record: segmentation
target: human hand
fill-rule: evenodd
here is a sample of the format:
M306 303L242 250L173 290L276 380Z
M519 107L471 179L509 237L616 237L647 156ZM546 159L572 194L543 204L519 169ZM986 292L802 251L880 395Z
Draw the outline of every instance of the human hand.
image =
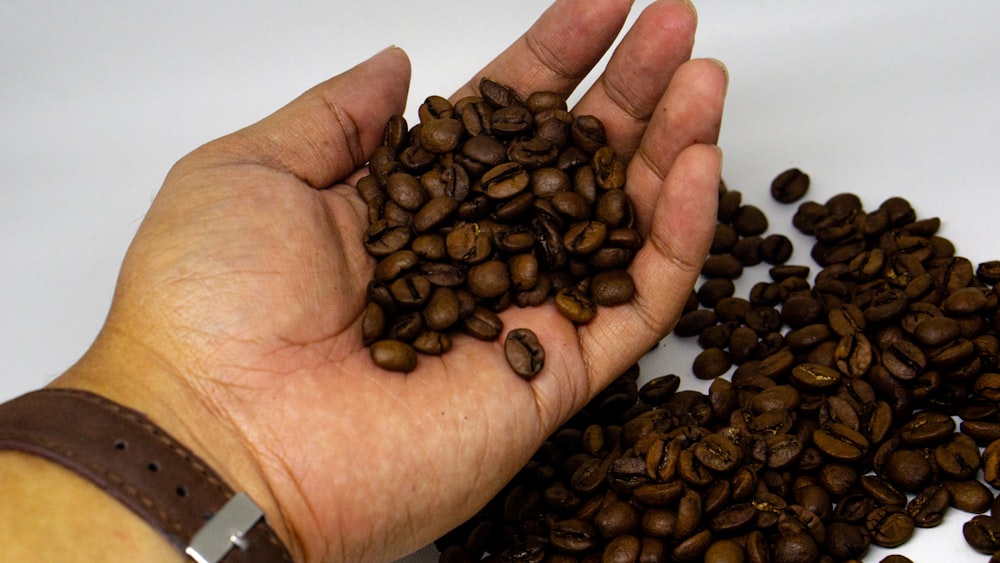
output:
M501 344L457 336L452 351L440 357L423 357L415 372L403 376L376 368L361 340L360 320L374 264L360 242L366 223L365 206L351 185L381 137L388 116L404 111L409 65L402 51L391 48L313 89L263 121L197 149L173 167L126 255L109 318L92 348L56 385L88 388L143 411L209 461L235 488L247 491L266 511L271 523L299 561L393 559L423 545L473 514L522 466L546 436L671 329L697 275L713 233L721 156L716 146L726 83L725 71L714 61L689 61L696 20L690 5L676 0L655 3L636 21L599 80L572 111L601 117L617 155L629 161L627 186L646 242L629 267L638 291L632 303L600 310L590 325L574 326L548 305L502 312L505 327L532 327L546 348L546 368L528 383L510 371ZM628 1L558 0L525 35L454 94L453 100L473 93L483 75L525 94L542 89L569 93L608 49L628 15Z

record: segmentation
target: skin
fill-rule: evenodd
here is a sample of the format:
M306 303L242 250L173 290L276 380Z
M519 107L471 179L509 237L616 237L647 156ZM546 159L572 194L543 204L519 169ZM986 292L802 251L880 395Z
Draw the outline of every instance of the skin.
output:
M689 60L697 21L692 5L682 1L659 1L645 9L573 113L596 115L604 121L610 143L627 163L628 185L645 243L630 268L638 293L631 303L600 310L590 325L573 326L549 305L501 313L506 329L529 327L538 334L546 350L546 368L528 383L509 370L500 340L489 343L458 335L449 354L422 358L416 371L406 375L377 369L361 341L361 315L375 262L361 246L366 209L353 187L389 116L404 111L410 70L405 53L394 47L315 87L260 122L196 149L173 166L127 253L107 321L87 354L52 385L90 389L144 412L214 466L231 485L253 497L297 561L386 561L418 549L469 517L501 488L552 431L666 334L675 323L712 239L721 163L717 142L727 79L725 69L714 60ZM151 528L81 479L50 463L21 454L3 453L0 464L0 560L182 560ZM510 85L521 95L545 89L569 94L604 54L624 24L630 1L557 0L523 36L473 77L451 99L473 94L482 75Z

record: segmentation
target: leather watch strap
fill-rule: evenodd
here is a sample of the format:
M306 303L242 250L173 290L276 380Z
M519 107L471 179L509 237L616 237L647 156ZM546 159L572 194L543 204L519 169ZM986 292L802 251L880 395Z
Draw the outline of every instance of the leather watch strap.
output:
M291 556L248 496L237 493L201 459L153 423L143 414L95 394L81 390L50 388L32 392L0 405L0 449L16 450L39 456L62 465L96 484L151 524L181 551L200 562L291 562Z

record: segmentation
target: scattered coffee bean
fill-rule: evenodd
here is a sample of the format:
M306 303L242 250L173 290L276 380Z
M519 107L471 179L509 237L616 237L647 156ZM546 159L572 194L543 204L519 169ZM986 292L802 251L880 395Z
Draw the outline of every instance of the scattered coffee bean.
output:
M962 530L972 548L991 555L1000 551L1000 502L986 483L1000 488L1000 304L1000 268L989 262L977 269L937 233L940 219L920 219L905 198L891 198L867 212L857 194L841 193L823 203L803 201L792 224L816 240L812 252L820 267L811 283L809 267L786 264L788 249L779 235L767 233L768 219L739 193L720 185L717 237L705 264L701 285L693 288L674 332L680 338L696 337L703 350L693 359L690 373L662 375L639 387L638 365L628 369L550 437L516 479L474 519L442 539L440 545L476 561L485 552L469 550L472 529L491 528L488 552L524 554L534 538L546 538L532 560L571 561L861 561L872 546L895 547L905 543L917 529L938 526L952 508L975 515ZM764 261L779 264L745 296L736 296L734 279ZM797 202L790 193L809 184L802 171L788 171L775 180L780 197ZM585 285L557 281L554 291L595 302L596 272ZM531 231L555 242L567 261L579 260L555 227ZM682 389L685 376L712 379L707 393ZM371 290L372 301L385 308L384 293ZM394 276L404 278L413 271L402 262ZM597 143L580 161L591 163L598 150ZM583 221L573 217L560 219L566 227ZM893 554L882 561L905 562L907 558ZM585 121L587 135L600 135Z

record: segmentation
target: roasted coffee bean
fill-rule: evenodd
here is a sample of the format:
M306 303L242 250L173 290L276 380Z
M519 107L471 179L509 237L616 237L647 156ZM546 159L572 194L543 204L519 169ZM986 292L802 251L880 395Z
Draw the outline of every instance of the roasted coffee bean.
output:
M620 304L630 301L635 293L635 285L631 276L626 270L609 270L596 273L591 280L590 293L592 299L595 304L603 306L611 306Z
M415 350L407 343L396 340L378 340L371 344L370 349L371 357L375 364L387 370L394 371L408 372L413 370L416 366L417 358Z
M712 379L726 373L732 365L731 361L727 353L721 348L709 348L698 354L694 361L692 368L694 375L700 379Z
M465 332L474 337L481 340L491 341L496 339L502 331L503 326L502 322L497 315L488 309L480 306L475 306L471 313L462 319L462 325Z
M483 299L498 297L510 289L512 281L509 269L506 263L498 260L489 260L469 268L466 275L466 281L468 289L474 296Z
M729 539L722 539L711 544L705 553L703 560L706 563L743 563L746 559L746 555L743 547L736 541Z
M954 434L949 441L934 448L934 459L943 476L950 479L959 480L972 479L980 469L980 455L978 446L973 439L963 434Z
M530 379L539 373L544 365L545 355L544 349L539 342L537 336L528 328L518 328L508 332L505 340L504 349L507 360L512 369L523 378Z
M917 493L931 482L933 470L928 460L916 451L907 449L899 449L889 454L882 471L883 475L892 483L903 491Z
M863 527L843 522L832 522L826 526L826 535L823 546L825 552L837 561L859 560L868 552L870 545L869 538Z
M859 459L867 453L869 444L866 438L858 432L840 423L832 423L814 433L813 438L815 446L825 455L832 459L840 461L853 461Z
M865 524L870 536L872 543L884 547L896 547L906 542L913 534L915 525L913 519L903 508L894 506L883 506L875 509L866 517Z
M767 235L761 242L760 249L760 254L762 259L769 264L774 265L784 264L791 257L793 250L793 246L790 240L786 236L778 234Z
M819 546L814 538L807 534L799 532L794 533L781 534L775 542L773 550L773 559L774 563L793 563L811 561L817 561L820 555L820 551Z
M992 554L1000 549L1000 521L991 516L980 515L974 517L963 526L963 534L969 546L981 553Z
M732 279L739 278L743 272L743 263L733 255L729 254L711 255L704 261L701 272L703 276L710 277Z
M960 481L945 481L944 486L950 496L951 506L962 511L975 514L983 513L989 510L994 500L994 495L984 484L977 480L970 480Z
M593 318L596 313L596 308L595 303L580 291L574 288L563 288L556 293L555 298L555 304L557 309L563 316L577 324L586 324Z
M938 412L925 410L918 413L908 422L900 428L900 436L905 444L916 447L934 445L942 442L951 436L955 429L955 424L952 417Z
M906 510L913 518L915 526L925 528L938 526L942 521L951 501L950 491L941 485L931 485L912 498L906 506Z
M737 209L732 219L732 225L741 236L749 236L760 235L766 231L768 227L768 220L762 211L754 205L744 204Z
M810 181L809 175L796 168L792 168L781 173L772 181L770 188L770 192L773 198L778 202L788 204L799 200L807 193Z

